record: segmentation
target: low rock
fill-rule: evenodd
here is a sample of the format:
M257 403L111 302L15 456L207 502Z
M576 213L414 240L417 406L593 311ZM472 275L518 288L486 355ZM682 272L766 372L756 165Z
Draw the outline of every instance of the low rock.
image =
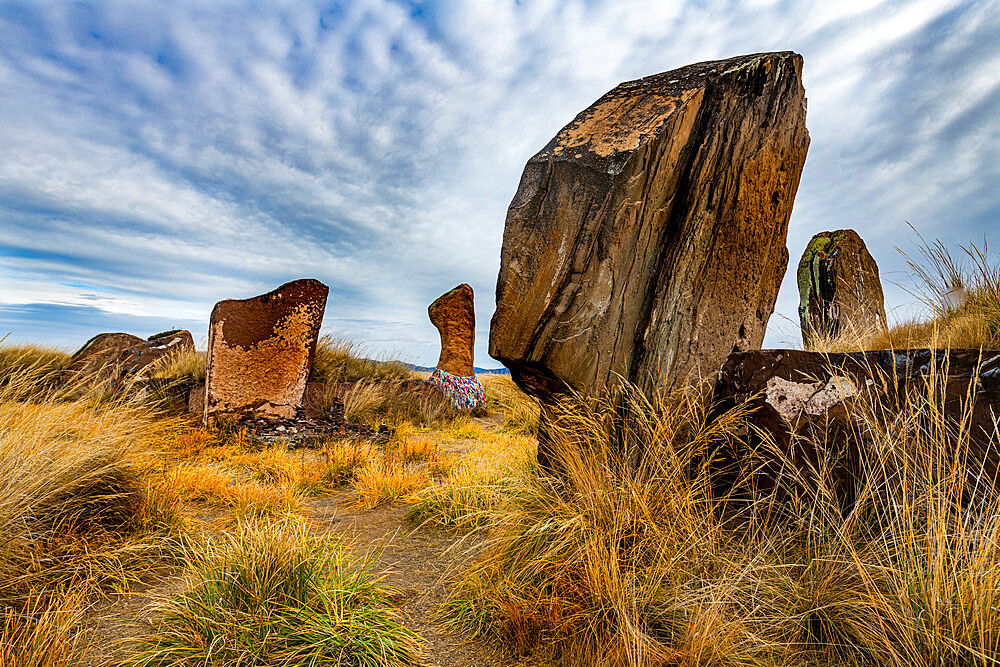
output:
M82 381L114 381L119 375L121 368L121 358L124 351L146 342L141 338L130 334L120 333L102 333L88 340L72 357L60 376L63 383Z
M127 378L138 379L142 378L144 372L171 356L182 353L196 351L192 335L187 330L174 330L158 334L123 351L119 359L119 382Z
M853 481L861 475L862 439L858 412L871 407L873 420L892 419L911 401L928 396L928 382L933 380L942 384L939 394L944 417L957 423L973 398L970 413L968 451L963 459L970 478L996 480L1000 465L1000 454L994 416L1000 409L1000 351L918 349L894 352L884 351L833 354L796 350L762 350L733 353L721 369L713 400L719 412L747 402L753 410L749 417L748 452L760 443L754 429L768 434L781 454L763 466L758 487L772 486L784 459L802 473L802 479L812 479L812 471L826 466L830 473L828 481L849 500ZM729 463L738 467L745 452L733 452ZM817 450L814 443L824 443L823 450Z

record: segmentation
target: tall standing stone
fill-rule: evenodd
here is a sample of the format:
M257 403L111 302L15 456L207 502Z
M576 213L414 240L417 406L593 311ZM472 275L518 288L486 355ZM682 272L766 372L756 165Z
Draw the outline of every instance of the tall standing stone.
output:
M329 288L318 280L302 279L285 284L266 294L248 299L220 301L213 309L210 322L204 418L207 423L215 415L227 413L244 413L287 418L293 417L302 403L324 313Z
M473 289L467 284L461 284L438 298L428 307L428 315L433 325L438 329L441 341L441 350L438 362L430 381L441 389L454 406L460 409L471 409L476 407L485 399L485 392L475 373L474 362L475 318Z
M821 341L845 336L863 341L865 336L886 326L884 299L877 265L858 234L850 229L819 233L811 239L798 264L797 278L800 300L798 310L804 344L809 347Z
M507 215L497 287L497 308L491 323L490 354L505 364L520 387L544 400L569 388L593 395L621 375L646 390L661 384L675 386L694 376L715 374L731 351L759 348L787 264L786 231L809 142L805 124L806 102L801 82L802 56L789 52L759 54L697 64L619 85L581 113L528 162Z

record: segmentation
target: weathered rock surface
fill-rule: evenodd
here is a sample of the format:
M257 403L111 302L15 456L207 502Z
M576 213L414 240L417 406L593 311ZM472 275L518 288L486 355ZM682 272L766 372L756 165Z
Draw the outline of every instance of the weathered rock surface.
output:
M474 361L475 320L473 288L466 284L461 284L435 300L428 308L429 318L439 332L441 340L441 351L437 365L429 381L458 410L472 410L485 400L485 391L475 374Z
M441 351L436 368L452 375L463 377L471 377L475 375L473 359L474 355L475 326L474 293L472 287L467 284L461 284L436 299L428 308L428 315L433 325L438 329L441 342Z
M993 416L1000 411L1000 351L918 349L894 352L884 351L833 354L796 350L759 350L732 354L721 369L713 398L719 411L747 402L754 408L749 423L771 436L776 446L798 470L819 469L823 461L831 465L831 480L842 487L859 473L860 437L858 404L880 410L873 418L890 420L897 416L906 402L928 396L928 382L932 375L939 384L944 417L957 421L969 404L970 385L972 398L968 462L969 476L996 479L1000 462ZM751 428L749 446L753 448L754 432ZM781 467L777 461L763 472ZM811 445L825 443L821 452Z
M129 377L136 378L141 377L143 371L151 368L158 362L176 354L196 351L192 335L187 330L174 330L155 335L123 351L119 359L119 380Z
M212 312L210 323L204 420L209 421L213 416L225 413L249 413L291 419L301 407L328 295L328 287L317 280L303 279L285 284L266 294L245 300L227 300L217 303Z
M126 333L102 333L88 340L73 356L62 372L61 378L63 382L72 382L80 380L114 381L121 371L121 356L124 351L144 342L142 338Z
M811 239L798 264L797 275L800 303L798 310L804 344L808 347L821 340L846 336L862 340L867 334L884 328L886 320L883 294L877 265L859 235L851 229L819 233Z
M187 402L187 409L189 413L203 415L205 410L205 404L206 384L203 382L192 386L189 392Z
M512 377L523 389L543 399L571 388L592 395L620 375L646 390L660 384L676 386L693 376L713 376L731 351L758 348L789 259L785 244L788 221L809 142L800 55L783 51L697 64L619 85L581 113L528 162L507 215L497 288L497 308L491 323L490 354L511 369Z

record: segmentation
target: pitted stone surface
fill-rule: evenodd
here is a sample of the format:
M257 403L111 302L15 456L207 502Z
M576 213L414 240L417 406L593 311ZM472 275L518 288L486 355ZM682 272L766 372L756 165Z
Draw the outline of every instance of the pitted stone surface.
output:
M213 310L210 325L204 420L223 413L250 413L291 419L301 407L323 317L328 290L327 286L317 280L304 279L288 283L266 294L249 299L220 301Z
M100 380L113 382L118 376L121 369L121 356L124 351L145 342L142 338L126 333L102 333L90 339L72 356L70 361L63 371L61 377L63 382Z
M811 346L815 339L830 339L844 336L863 340L869 333L884 329L886 320L883 294L877 265L858 234L850 229L819 233L811 239L798 264L797 277L800 299L798 310L803 339L807 346Z
M646 390L660 384L677 386L693 376L714 374L731 351L759 348L788 260L785 243L788 221L808 145L800 55L784 51L702 63L619 85L581 113L527 163L507 215L497 287L497 307L491 323L490 354L511 369L513 379L527 392L546 400L569 390L595 395L621 375Z

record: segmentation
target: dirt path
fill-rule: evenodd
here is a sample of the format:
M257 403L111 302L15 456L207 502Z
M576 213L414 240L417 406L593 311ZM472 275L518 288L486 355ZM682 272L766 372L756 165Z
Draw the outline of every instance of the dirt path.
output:
M325 498L311 503L307 513L331 533L343 536L346 544L360 553L378 553L378 564L385 583L400 591L400 607L406 625L426 640L426 665L437 667L510 667L521 663L505 656L485 641L469 637L466 633L450 630L434 618L435 609L444 599L449 578L478 544L466 540L457 545L458 536L432 528L417 527L405 519L405 507L398 505L383 506L372 510L351 511L339 506L335 498Z

